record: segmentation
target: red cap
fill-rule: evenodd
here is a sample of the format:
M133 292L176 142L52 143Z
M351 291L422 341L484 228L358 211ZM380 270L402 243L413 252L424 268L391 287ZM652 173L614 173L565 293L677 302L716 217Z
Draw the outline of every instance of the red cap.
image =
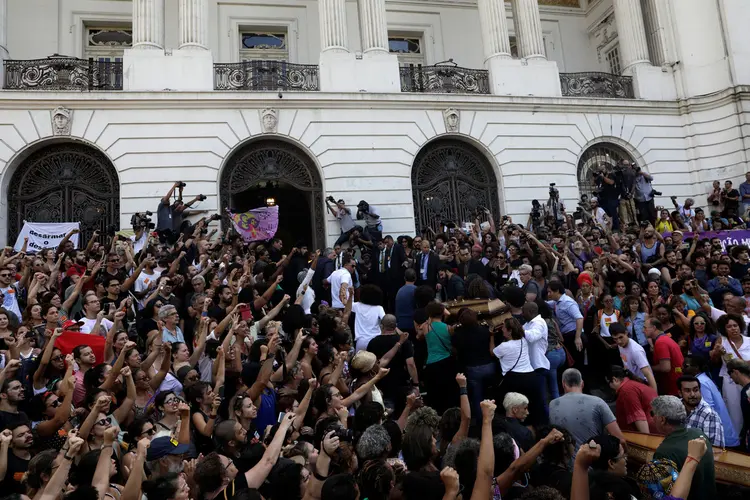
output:
M62 327L64 331L69 329L75 326L81 327L84 323L83 321L78 321L68 320L64 322Z

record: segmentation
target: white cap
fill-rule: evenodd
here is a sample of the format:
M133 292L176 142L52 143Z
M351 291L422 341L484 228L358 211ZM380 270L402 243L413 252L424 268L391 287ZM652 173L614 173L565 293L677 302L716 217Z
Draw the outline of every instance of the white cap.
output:
M652 275L661 276L661 272L656 268L651 268L648 272L649 275Z

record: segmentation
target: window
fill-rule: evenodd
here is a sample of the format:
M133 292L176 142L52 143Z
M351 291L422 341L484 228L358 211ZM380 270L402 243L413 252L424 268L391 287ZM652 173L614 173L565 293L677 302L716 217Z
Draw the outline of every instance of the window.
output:
M118 27L87 27L85 34L86 38L85 42L84 59L92 58L101 62L121 62L125 50L132 47L132 28L128 26L120 26Z
M425 65L425 59L423 49L423 41L422 37L414 35L393 34L389 34L389 52L397 55L400 65Z
M619 45L615 45L615 46L605 53L605 57L608 68L611 73L617 75L621 75L621 63L619 51Z
M289 55L287 40L287 32L284 30L277 29L269 31L251 30L243 30L240 35L240 61L261 60L271 60L288 61Z

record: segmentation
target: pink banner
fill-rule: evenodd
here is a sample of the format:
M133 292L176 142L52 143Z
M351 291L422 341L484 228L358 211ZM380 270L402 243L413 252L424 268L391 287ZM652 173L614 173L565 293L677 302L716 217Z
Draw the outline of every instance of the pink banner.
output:
M234 213L227 211L232 221L234 228L246 242L268 240L274 236L278 228L279 215L278 206L267 207L255 209L242 213Z

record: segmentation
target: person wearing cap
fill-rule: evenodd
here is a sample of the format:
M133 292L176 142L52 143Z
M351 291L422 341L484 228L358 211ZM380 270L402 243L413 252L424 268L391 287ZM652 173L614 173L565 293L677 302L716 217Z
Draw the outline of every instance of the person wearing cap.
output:
M599 206L598 199L597 197L593 197L590 199L591 215L592 219L599 225L603 227L608 227L610 219L603 208Z
M653 400L651 413L656 431L666 436L654 452L654 459L666 459L682 465L687 459L688 455L688 441L698 438L708 439L700 429L686 428L687 412L681 400L674 396L659 396ZM695 459L698 463L687 500L699 500L716 498L717 494L713 453L706 453L701 459Z
M191 445L180 443L169 436L163 436L152 439L147 452L147 460L150 473L150 480L171 473L181 473L183 469L183 461L191 449Z

